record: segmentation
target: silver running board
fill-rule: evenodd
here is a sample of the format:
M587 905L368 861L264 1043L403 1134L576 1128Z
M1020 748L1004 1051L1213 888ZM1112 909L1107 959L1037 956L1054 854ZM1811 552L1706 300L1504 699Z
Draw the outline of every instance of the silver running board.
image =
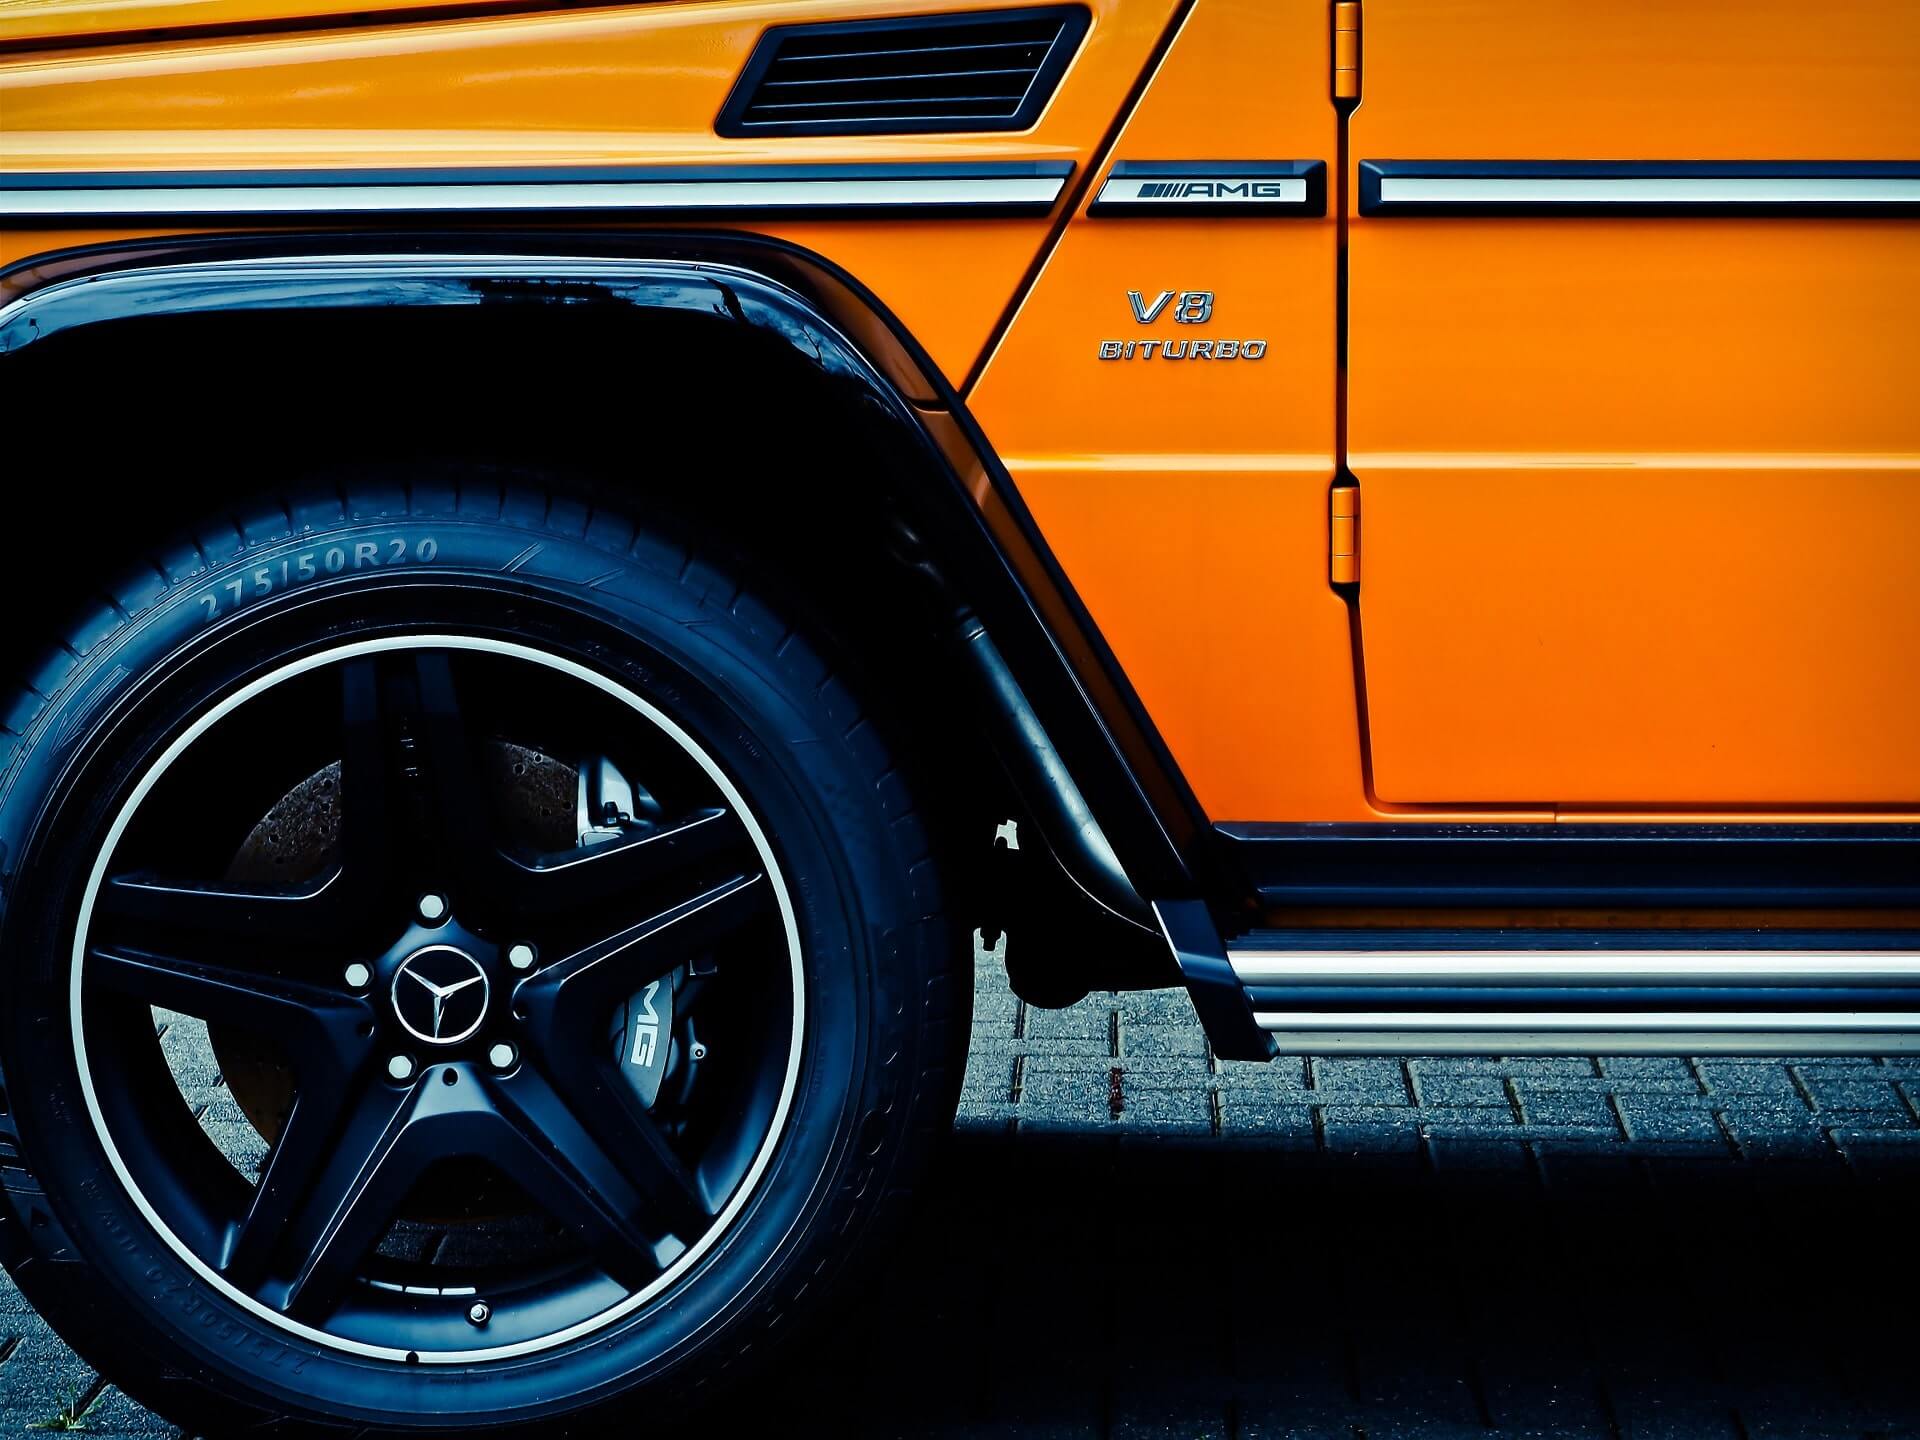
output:
M1687 1054L1920 1054L1920 951L1671 949L1575 950L1338 950L1229 948L1229 963L1248 997L1255 1023L1286 1053Z

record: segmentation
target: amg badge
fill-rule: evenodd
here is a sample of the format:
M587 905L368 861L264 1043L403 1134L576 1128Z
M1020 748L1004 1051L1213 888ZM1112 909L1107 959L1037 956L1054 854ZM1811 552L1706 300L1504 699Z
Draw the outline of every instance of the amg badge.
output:
M1275 218L1317 217L1325 214L1325 163L1318 161L1194 161L1190 162L1120 162L1113 167L1088 211L1091 216L1175 215L1196 219L1237 216Z

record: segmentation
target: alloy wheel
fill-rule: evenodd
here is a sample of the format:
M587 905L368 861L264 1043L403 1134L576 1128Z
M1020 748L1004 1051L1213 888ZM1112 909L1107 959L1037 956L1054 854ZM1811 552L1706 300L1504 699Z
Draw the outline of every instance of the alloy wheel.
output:
M432 1364L528 1353L589 1333L662 1295L726 1234L765 1169L797 1086L804 1033L804 988L793 909L773 846L739 789L694 737L642 695L570 658L499 639L439 635L386 637L320 650L244 685L175 737L121 805L85 889L72 956L73 1037L86 1104L116 1174L163 1239L207 1283L282 1328L351 1352ZM245 1119L201 1110L175 1050L200 1025L220 1057ZM267 813L286 811L296 795L300 835L280 846L272 885L233 858ZM524 801L557 772L579 776L573 825ZM222 1139L252 1130L253 1164ZM255 757L241 783L230 772L234 755Z

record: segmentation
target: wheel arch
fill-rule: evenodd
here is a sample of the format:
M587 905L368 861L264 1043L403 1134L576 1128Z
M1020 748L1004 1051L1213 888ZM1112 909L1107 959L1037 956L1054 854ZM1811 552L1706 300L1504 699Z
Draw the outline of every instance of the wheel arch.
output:
M912 686L914 709L962 776L969 804L1020 812L1047 841L1014 852L990 840L986 811L965 818L984 930L1004 930L1017 989L1046 1004L1089 989L1179 979L1150 903L1208 893L1204 816L985 440L939 371L877 299L827 260L782 242L731 234L425 236L411 234L148 241L47 255L0 275L0 348L7 392L38 419L22 477L58 474L110 404L134 524L166 524L188 505L242 504L258 448L292 439L308 453L348 456L371 443L440 453L476 426L516 457L559 446L618 496L640 494L622 468L695 430L712 438L692 448L740 460L728 473L782 472L772 516L742 543L799 584L836 590L848 610L881 610L937 641ZM739 487L680 481L673 499L735 530ZM819 463L820 440L856 433L865 463L853 477ZM954 684L979 724L957 724L945 697ZM635 387L658 390L652 414L631 410ZM681 435L644 438L668 411ZM46 590L30 557L18 585ZM197 429L209 399L226 412Z

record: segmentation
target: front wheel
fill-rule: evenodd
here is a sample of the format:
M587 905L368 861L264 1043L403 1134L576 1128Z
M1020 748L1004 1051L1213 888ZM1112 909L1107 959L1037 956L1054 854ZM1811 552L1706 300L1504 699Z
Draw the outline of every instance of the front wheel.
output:
M966 1013L928 842L901 765L817 637L670 541L537 490L459 474L285 497L281 523L227 532L155 557L156 580L103 631L70 636L49 682L20 698L0 794L0 856L19 856L0 917L0 1072L25 1174L0 1222L0 1245L26 1294L100 1371L171 1418L220 1434L271 1419L397 1432L552 1426L641 1393L653 1423L681 1413L717 1375L817 1299L906 1191L952 1113Z

